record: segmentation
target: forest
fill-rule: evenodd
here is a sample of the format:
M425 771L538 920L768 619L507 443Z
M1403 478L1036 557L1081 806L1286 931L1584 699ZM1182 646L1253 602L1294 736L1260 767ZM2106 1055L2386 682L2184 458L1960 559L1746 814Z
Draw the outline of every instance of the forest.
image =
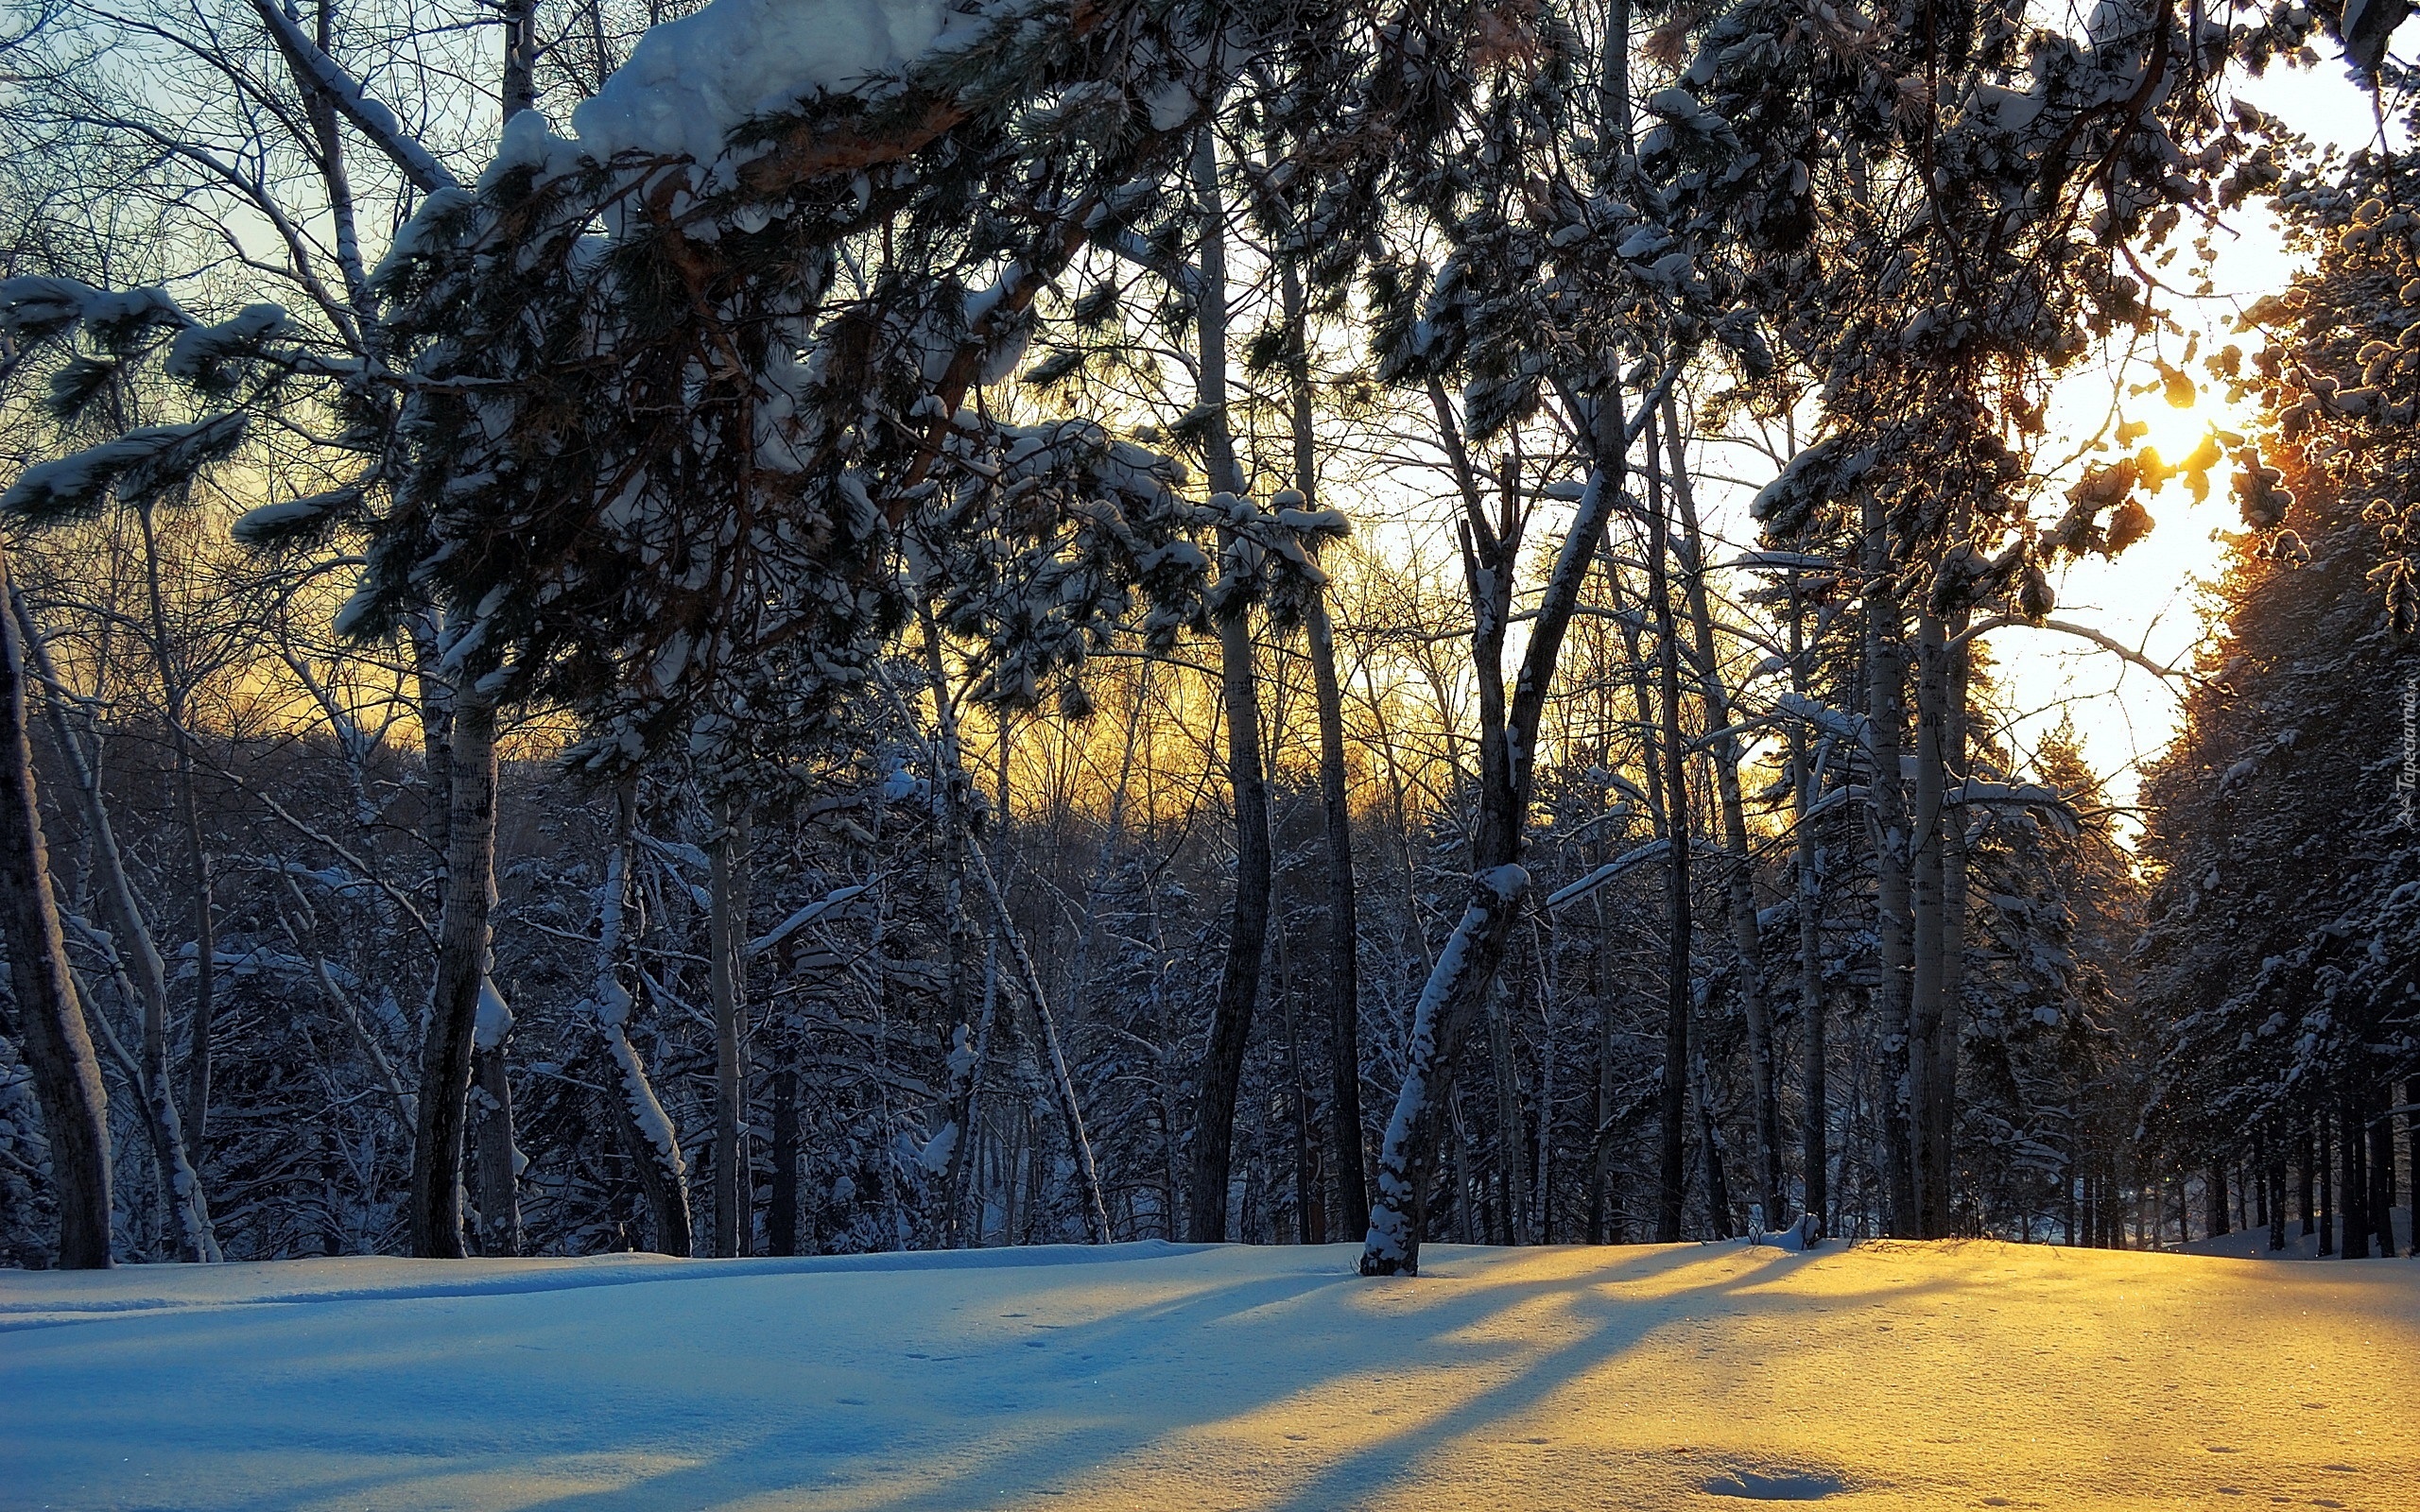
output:
M1909 0L17 0L0 41L0 1261L28 1268L331 1256L811 1255L1146 1240L1359 1245L1363 1276L1418 1273L1423 1246L1967 1238L2151 1250L2245 1229L2349 1259L2404 1253L2420 1147L2420 74L2389 55L2403 0L2099 0L2089 8ZM2224 568L2199 587L2200 644L2171 665L2058 602L2068 571L2224 518ZM2046 634L2125 665L2174 734L2121 784L2071 720L2042 734L1994 647ZM2377 123L2370 146L2339 151L2239 96L2247 79L2318 73ZM2273 221L2296 258L2290 282L2212 310L2219 247ZM2146 438L2162 410L2201 425L2168 457Z

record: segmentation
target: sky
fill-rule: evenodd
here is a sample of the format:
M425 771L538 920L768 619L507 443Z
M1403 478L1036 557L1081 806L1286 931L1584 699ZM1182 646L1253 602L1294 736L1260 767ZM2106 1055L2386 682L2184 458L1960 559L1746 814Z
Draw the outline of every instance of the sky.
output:
M2013 721L2005 735L2020 751L2029 751L2066 714L2072 715L2089 761L2107 779L2109 798L2121 805L2134 801L2139 766L2157 757L2176 730L2182 688L2101 649L2056 632L2012 628L1990 637ZM2222 533L2241 529L2230 491L2215 472L2208 500L2192 506L2179 481L2147 502L2157 524L2153 532L2113 562L2096 559L2072 565L2057 577L2059 618L2088 624L2166 666L2187 665L2205 631L2196 584L2216 578L2225 558ZM2234 237L2221 236L2212 272L2214 298L2181 302L2171 313L2187 332L2200 331L2204 352L2233 340L2250 350L2257 343L2231 330L2238 308L2285 285L2296 268L2273 220L2256 205L2233 219ZM2313 70L2273 68L2267 77L2243 82L2238 94L2318 142L2350 149L2374 140L2377 128L2369 98L2331 55ZM2152 427L2145 441L2171 459L2190 451L2211 423L2249 433L2253 416L2231 410L2206 387L2193 411L2173 410L2156 395L2121 401L2123 415ZM2135 383L2149 375L2147 367L2119 378L2100 369L2066 380L2054 404L2053 421L2089 432L2111 404L2113 382ZM2407 28L2396 51L2409 55L2415 32Z

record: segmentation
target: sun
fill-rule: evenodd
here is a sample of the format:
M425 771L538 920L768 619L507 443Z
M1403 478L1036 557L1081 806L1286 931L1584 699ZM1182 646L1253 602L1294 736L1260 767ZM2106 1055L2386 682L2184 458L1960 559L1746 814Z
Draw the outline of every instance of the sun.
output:
M2130 396L2118 406L2112 437L2116 450L2130 455L2149 447L2166 463L2176 464L2196 451L2215 431L2231 450L2230 438L2241 438L2241 421L2208 385L2197 385L2182 372L2171 369L2175 379L2162 386L2163 391Z

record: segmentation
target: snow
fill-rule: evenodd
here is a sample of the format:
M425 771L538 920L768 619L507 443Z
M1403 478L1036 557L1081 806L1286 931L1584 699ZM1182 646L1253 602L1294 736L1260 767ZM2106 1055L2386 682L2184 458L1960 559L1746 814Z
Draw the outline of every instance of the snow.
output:
M2286 1249L2273 1252L2268 1246L2269 1229L2262 1225L2219 1236L2191 1241L2183 1247L2187 1254L2252 1260L2319 1260L2316 1235L2302 1235L2298 1219L2288 1217ZM2407 1252L2413 1242L2411 1210L2399 1207L2392 1210L2398 1241L2398 1255ZM2343 1228L2341 1214L2335 1222L2340 1239Z
M939 41L949 10L940 0L719 0L688 16L651 27L598 93L574 109L571 125L580 149L601 161L622 152L687 157L707 165L723 156L731 130L752 118L786 109L821 91L848 92L907 68ZM512 123L499 162L536 161L547 148L541 122L532 117Z
M2291 1503L2384 1509L2411 1505L2420 1425L2372 1366L2420 1357L2420 1263L2297 1265L1974 1242L1825 1247L1809 1255L1739 1245L1499 1250L1430 1246L1420 1280L1356 1278L1354 1249L1144 1245L797 1260L321 1261L0 1276L0 1485L9 1504L376 1507L1312 1509L1685 1508L1744 1496L1878 1509L2022 1505L2100 1508Z

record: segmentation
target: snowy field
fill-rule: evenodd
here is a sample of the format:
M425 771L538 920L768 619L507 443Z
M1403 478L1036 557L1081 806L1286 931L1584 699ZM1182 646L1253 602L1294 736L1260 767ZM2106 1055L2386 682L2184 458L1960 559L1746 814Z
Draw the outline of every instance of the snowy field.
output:
M1160 1246L795 1261L432 1263L374 1259L0 1277L0 1501L12 1507L786 1508L891 1512L979 1508L1469 1511L1737 1506L1742 1497L1871 1507L2420 1506L2420 1423L2407 1383L2420 1349L2420 1261L2305 1265L1972 1243L1868 1246L1802 1256L1734 1246L1507 1251L1433 1248L1423 1279L1372 1283L1348 1275L1355 1249Z

